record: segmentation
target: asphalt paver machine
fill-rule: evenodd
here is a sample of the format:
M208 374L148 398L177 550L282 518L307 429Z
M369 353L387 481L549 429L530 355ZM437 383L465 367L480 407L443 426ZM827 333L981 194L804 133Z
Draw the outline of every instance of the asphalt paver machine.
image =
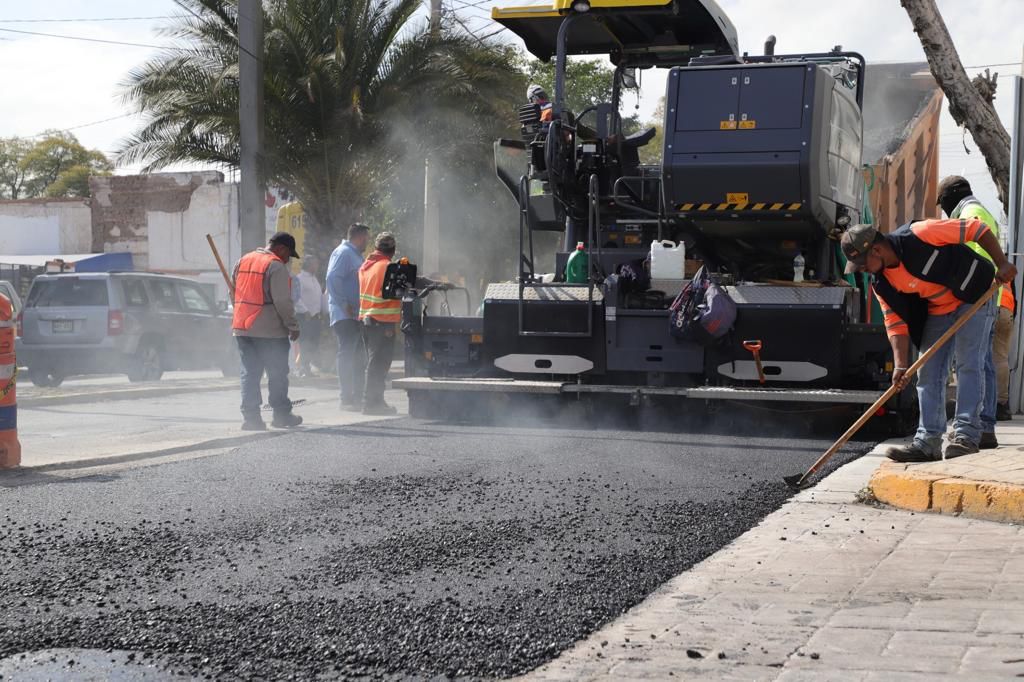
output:
M760 56L740 55L734 26L713 0L556 0L551 4L494 9L492 17L522 38L531 54L557 63L551 122L542 122L538 106L521 108L522 137L495 142L497 175L518 200L520 213L518 273L487 287L481 316L425 316L422 292L406 291L402 323L406 338L406 377L394 383L408 391L412 413L426 415L442 404L450 412L455 399L478 405L489 394L621 398L636 406L652 401L760 404L797 411L833 406L867 407L890 382L891 356L883 327L869 322L864 284L845 278L838 238L846 227L860 221L864 190L861 163L865 58L837 50L819 54L775 55L771 41ZM734 329L721 343L708 347L670 335L668 308L683 282L654 280L638 291L637 268L644 268L653 241L684 243L690 261L702 262L738 305ZM638 74L655 67L667 69L662 159L656 166L640 163L640 149L655 139L655 130L624 131L619 102ZM572 55L607 55L615 67L612 101L576 113L566 110L566 60ZM560 243L553 275L537 272L536 235L557 231ZM583 283L564 282L566 260L582 242L590 274ZM883 410L904 423L911 418L912 400L902 395Z

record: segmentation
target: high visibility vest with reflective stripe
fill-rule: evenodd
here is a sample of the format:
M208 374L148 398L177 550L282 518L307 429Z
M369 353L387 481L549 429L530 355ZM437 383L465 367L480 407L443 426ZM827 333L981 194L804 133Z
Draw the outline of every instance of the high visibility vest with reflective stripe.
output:
M973 196L969 196L962 201L951 217L966 219L976 218L987 224L994 235L999 239L999 224L995 217ZM1004 285L999 288L998 300L1000 306L1006 308L1012 312L1015 305L1014 297L1010 287ZM974 242L970 242L966 245L992 263L992 259L980 244Z
M374 254L364 262L359 271L360 303L359 320L370 317L379 322L399 322L401 318L401 300L387 300L382 297L382 291L386 269L390 262L388 258Z
M233 316L232 328L238 330L249 330L262 310L264 306L272 303L265 300L264 287L264 281L268 270L274 261L281 262L279 258L273 254L254 251L242 257L238 267L235 283L234 311Z

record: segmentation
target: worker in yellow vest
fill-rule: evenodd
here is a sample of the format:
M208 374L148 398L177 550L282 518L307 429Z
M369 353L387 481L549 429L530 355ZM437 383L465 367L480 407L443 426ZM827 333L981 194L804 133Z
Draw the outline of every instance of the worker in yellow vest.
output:
M269 402L273 410L272 426L279 428L292 428L302 423L302 418L292 413L292 404L288 396L288 381L290 342L299 339L299 327L291 295L291 279L287 264L292 257L298 257L294 236L279 231L271 237L266 248L260 248L243 256L235 266L233 275L234 305L232 328L239 350L241 363L240 374L242 400L243 430L265 430L266 426L261 416L262 398L260 388L263 372L267 373Z
M985 348L986 355L984 369L985 390L981 416L982 435L979 448L990 449L998 446L995 430L996 421L1009 419L1008 396L1009 374L1008 357L1012 331L1012 322L1014 303L1012 284L1004 284L997 295L998 306L992 310L995 316L992 324L991 341ZM937 201L949 218L967 221L975 218L988 225L994 235L999 239L999 225L996 219L973 194L969 181L961 176L953 175L945 178L939 183ZM990 257L979 244L971 242L966 245L990 261Z

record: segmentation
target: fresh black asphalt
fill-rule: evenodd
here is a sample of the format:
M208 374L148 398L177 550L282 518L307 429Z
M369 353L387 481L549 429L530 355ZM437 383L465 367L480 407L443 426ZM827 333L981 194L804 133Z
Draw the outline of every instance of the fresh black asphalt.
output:
M713 553L780 506L790 494L780 479L808 467L830 442L771 431L773 420L751 421L745 435L617 429L450 425L403 419L349 427L292 433L241 447L226 455L6 487L0 471L0 667L9 677L23 653L62 649L42 657L51 677L74 677L83 665L110 665L110 679L152 679L152 672L224 679L344 677L507 677L534 669L642 600L657 586ZM837 457L836 465L866 451L868 443L853 443Z

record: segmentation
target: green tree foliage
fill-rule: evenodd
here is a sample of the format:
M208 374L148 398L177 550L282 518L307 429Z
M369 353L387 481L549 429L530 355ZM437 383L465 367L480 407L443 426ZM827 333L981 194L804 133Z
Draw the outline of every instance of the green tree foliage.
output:
M22 198L25 190L26 173L20 162L31 148L31 143L23 138L13 137L0 139L0 198L7 199L17 199Z
M102 152L85 148L72 133L57 131L49 131L35 143L22 138L9 138L0 140L0 197L11 199L43 197L89 197L88 179L90 175L108 175L114 167Z
M404 167L422 168L424 155L434 151L449 155L465 154L466 147L489 150L494 125L514 121L513 88L521 78L508 51L484 46L471 37L445 29L433 34L414 17L421 0L265 0L264 5L265 170L268 182L284 187L302 201L315 240L334 241L351 221L377 215L402 218L402 208L380 206L394 199L393 185ZM192 161L238 167L238 0L178 0L185 10L168 32L185 50L165 53L131 71L124 88L124 99L149 117L149 122L121 144L119 160L145 163L146 170ZM422 204L422 181L410 194Z
M639 149L640 158L642 163L652 165L661 163L662 159L664 139L665 97L662 96L656 109L651 119L647 122L646 126L656 128L656 133L649 143Z

